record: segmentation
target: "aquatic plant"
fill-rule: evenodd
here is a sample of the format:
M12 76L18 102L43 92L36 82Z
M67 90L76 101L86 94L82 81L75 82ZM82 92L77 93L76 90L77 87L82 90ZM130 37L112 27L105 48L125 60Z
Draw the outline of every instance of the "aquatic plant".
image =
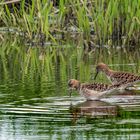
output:
M83 40L87 40L87 42L91 41L102 46L107 45L112 46L116 42L120 45L124 45L128 44L133 45L139 43L140 21L139 22L140 16L140 6L139 4L140 0L132 0L134 1L128 0L99 0L101 1L95 0L91 1L85 0L73 0L75 1L67 0L59 0L58 6L54 5L54 1L44 0L37 0L33 1L27 5L26 0L22 0L18 9L14 3L11 8L5 1L0 3L0 15L1 19L0 20L1 26L0 31L5 27L15 29L19 35L22 31L22 35L26 38L27 42L43 42L50 41L55 44L64 43L66 38L70 37L70 39L66 39L66 41L73 42L78 33ZM10 11L12 7L12 12Z

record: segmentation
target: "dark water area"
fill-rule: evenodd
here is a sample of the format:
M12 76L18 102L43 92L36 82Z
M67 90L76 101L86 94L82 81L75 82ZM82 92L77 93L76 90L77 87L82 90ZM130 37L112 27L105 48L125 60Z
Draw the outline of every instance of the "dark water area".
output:
M126 52L119 49L109 50L98 50L91 52L85 52L80 48L69 47L66 49L54 49L44 54L37 53L39 57L35 58L36 54L34 49L22 57L23 54L19 55L19 51L13 55L7 56L1 54L0 67L1 74L0 79L0 140L30 140L34 139L39 140L54 139L67 140L65 139L75 140L88 140L86 139L105 140L111 139L120 140L140 140L140 84L137 84L135 88L130 89L116 95L114 95L94 101L87 101L78 95L76 91L72 93L72 97L69 97L67 83L69 79L74 78L84 82L95 82L92 78L95 73L95 67L98 62L103 62L109 65L113 70L126 71L138 74L139 75L140 70L139 51L133 51ZM109 83L108 79L102 74L100 74L96 81L96 82ZM28 64L28 61L33 62Z

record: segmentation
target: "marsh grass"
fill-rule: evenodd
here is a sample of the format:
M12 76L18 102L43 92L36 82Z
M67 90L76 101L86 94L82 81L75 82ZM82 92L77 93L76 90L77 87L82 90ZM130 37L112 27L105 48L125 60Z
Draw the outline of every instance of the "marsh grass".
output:
M22 0L21 4L19 9L13 5L13 12L9 11L12 10L6 5L0 5L1 29L5 29L5 27L9 29L5 31L9 34L0 33L3 39L0 43L0 62L2 75L7 79L12 75L9 73L13 73L12 77L16 79L18 77L24 81L25 76L29 74L32 79L38 74L38 77L47 77L48 79L55 78L54 73L56 73L54 68L58 67L56 72L59 72L61 76L56 78L61 78L68 79L67 75L72 75L69 77L74 77L81 80L85 77L90 77L90 69L88 65L86 65L86 60L89 53L82 49L73 50L69 45L62 45L72 43L74 47L81 46L86 39L87 42L91 41L100 46L105 46L103 45L112 46L116 42L120 45L133 45L139 43L140 27L140 10L140 6L138 3L140 0L133 0L133 2L129 0L102 0L98 1L96 0L92 1L84 0L76 0L72 1L68 0L60 0L59 7L54 7L52 1L46 0L42 0L42 2L39 0L32 1L32 4L25 8L25 0ZM104 61L108 63L118 63L113 58L117 53L109 49L105 48L97 53L93 52L95 63L99 63L96 61ZM132 56L139 56L138 51L131 55L126 54L128 53L121 54L121 50L119 55L118 53L118 61L121 62L122 56L123 54L126 59L136 59L135 62L139 63L137 59ZM78 56L76 61L72 61L73 54ZM44 42L53 43L44 48ZM57 39L56 34L62 35L62 38ZM30 41L31 46L24 45ZM74 63L77 63L77 67L74 68ZM67 62L71 68L68 70ZM109 54L112 59L107 59ZM41 42L42 45L35 43L36 42ZM91 29L94 31L91 34ZM76 71L72 72L73 68ZM71 37L72 34L75 37ZM100 55L103 53L105 55Z
M77 33L83 36L83 40L91 41L102 46L107 45L113 46L113 42L117 41L119 45L124 45L129 44L131 45L139 43L140 21L140 6L139 4L140 0L132 0L134 1L128 0L99 0L101 1L95 0L91 1L85 0L76 0L72 1L68 0L60 0L58 6L53 6L53 1L45 0L35 0L30 4L26 7L26 1L22 0L20 4L20 10L13 4L12 9L13 7L13 12L9 12L12 10L5 4L0 4L0 8L1 22L2 26L0 27L16 28L21 31L26 33L26 37L30 40L36 40L41 33L45 36L44 42L50 41L56 44L60 43L55 35L56 34L61 34L66 33L61 36L69 36L65 34L73 34ZM91 29L94 29L93 33L91 33ZM71 28L68 31L66 27ZM34 33L37 36L34 39ZM64 42L63 37L60 40ZM74 28L74 32L70 30ZM66 39L68 40L73 41L70 39Z

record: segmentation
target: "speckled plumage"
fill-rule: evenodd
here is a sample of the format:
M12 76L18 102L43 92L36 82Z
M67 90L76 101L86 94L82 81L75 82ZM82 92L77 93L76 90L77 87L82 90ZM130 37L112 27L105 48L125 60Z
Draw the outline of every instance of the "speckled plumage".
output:
M72 89L74 89L78 91L80 95L86 97L84 98L89 99L96 98L96 99L106 94L111 92L120 86L119 84L113 85L109 85L101 83L80 83L80 81L73 79L72 79L68 81L68 86Z
M107 65L103 63L99 63L96 67L96 74L94 78L95 80L99 72L104 72L105 74L112 83L113 85L118 84L126 85L125 86L125 88L128 84L128 86L138 82L140 81L140 76L138 76L132 73L117 71L111 70Z

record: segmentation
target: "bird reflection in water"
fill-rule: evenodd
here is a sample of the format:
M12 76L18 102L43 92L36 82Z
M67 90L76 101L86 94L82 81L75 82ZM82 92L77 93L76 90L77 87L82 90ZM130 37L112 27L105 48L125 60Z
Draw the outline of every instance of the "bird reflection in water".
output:
M72 118L74 122L79 118L83 116L85 116L95 118L109 117L113 116L117 116L118 114L118 107L114 105L112 105L108 103L98 100L92 101L88 100L82 103L80 103L76 105L71 105L70 108L70 112L72 116Z

